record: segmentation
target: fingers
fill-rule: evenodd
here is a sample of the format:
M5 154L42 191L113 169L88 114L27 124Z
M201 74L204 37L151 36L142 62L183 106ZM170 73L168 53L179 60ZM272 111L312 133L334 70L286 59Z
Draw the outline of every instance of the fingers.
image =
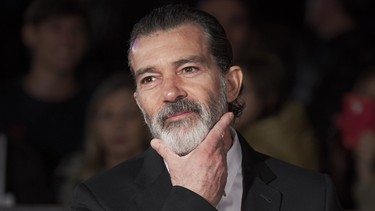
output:
M229 132L224 136L228 136L223 138L223 142L225 151L229 151L230 147L231 148L233 141L233 139L231 137L231 133ZM229 128L231 124L232 123L234 118L234 115L231 111L226 118L227 118L226 123L225 121L226 127L226 129L230 129ZM227 130L229 131L231 130Z
M164 144L162 140L158 139L155 138L151 140L150 144L152 147L152 148L156 150L158 154L162 156L162 157L166 156L167 152L165 151L169 150L165 148L167 148Z
M170 157L177 156L162 140L154 138L155 139L152 139L150 143L152 147L158 154L164 158L164 160L168 161Z
M209 132L208 136L211 136L216 138L217 139L221 138L222 140L224 137L226 129L230 126L230 125L233 119L233 114L232 112L228 112L224 114L220 119L214 126L210 132Z
M231 112L227 112L229 113L225 113L209 132L205 140L202 144L208 144L212 146L217 146L219 143L220 145L222 141L225 140L225 133L226 131L229 127L234 117L233 113ZM230 142L230 139L226 139L229 140ZM228 150L230 147L229 145Z

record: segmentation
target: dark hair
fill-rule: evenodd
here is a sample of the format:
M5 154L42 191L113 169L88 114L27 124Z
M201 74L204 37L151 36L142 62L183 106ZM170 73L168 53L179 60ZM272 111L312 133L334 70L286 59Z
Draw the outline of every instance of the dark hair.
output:
M215 17L198 9L185 4L169 4L153 10L147 15L138 21L134 26L132 30L129 42L128 59L130 69L133 74L134 72L131 65L131 49L136 39L140 36L146 36L161 30L167 30L175 28L185 24L194 24L201 27L207 39L209 50L214 57L216 62L222 73L224 76L229 70L229 69L233 64L232 48L223 28ZM236 100L228 104L228 110L232 112L237 117L242 113L243 106Z
M235 59L236 64L242 67L244 77L251 79L251 88L255 93L256 96L262 104L261 113L259 118L261 118L278 113L287 99L288 92L287 85L287 74L281 59L275 53L260 50L260 49L245 48L240 51L239 56ZM245 88L249 90L249 84L244 84Z
M24 22L28 23L37 24L49 18L54 16L67 15L75 15L80 16L83 20L85 24L88 28L89 24L88 8L85 0L33 0L28 7L24 15Z

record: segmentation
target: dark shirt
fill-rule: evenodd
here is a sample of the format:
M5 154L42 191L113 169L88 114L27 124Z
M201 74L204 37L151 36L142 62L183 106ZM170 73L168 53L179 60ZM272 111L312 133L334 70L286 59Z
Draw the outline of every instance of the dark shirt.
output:
M43 102L28 95L21 86L17 85L0 94L0 132L5 134L8 141L7 154L7 172L6 191L14 194L17 204L32 203L56 203L55 195L58 183L58 178L56 178L56 170L61 160L66 156L74 151L80 149L83 136L84 119L87 101L89 96L88 92L82 92L78 93L73 97L62 102Z

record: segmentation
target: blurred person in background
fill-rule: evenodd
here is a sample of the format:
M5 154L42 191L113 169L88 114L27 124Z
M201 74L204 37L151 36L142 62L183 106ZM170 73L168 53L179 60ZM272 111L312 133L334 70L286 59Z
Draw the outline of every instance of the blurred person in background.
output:
M83 150L72 155L61 167L61 174L65 179L65 184L62 188L60 197L61 203L68 206L70 197L75 185L102 171L110 169L118 164L135 156L149 147L149 141L151 137L142 115L133 97L134 87L132 86L133 82L131 77L123 72L115 73L100 84L94 93L88 106L86 122L85 145Z
M249 143L252 146L257 150L268 155L275 157L301 167L317 171L319 171L319 155L316 137L307 118L305 108L303 104L297 101L290 100L286 83L288 75L282 62L278 56L270 52L252 49L244 49L235 62L243 68L244 82L241 99L245 102L245 109L235 125Z
M304 35L297 41L294 49L293 64L296 69L296 82L294 86L293 93L294 97L308 104L314 126L317 130L319 137L323 138L328 132L330 123L332 123L331 116L331 112L337 111L341 100L340 98L342 93L350 90L353 83L358 74L366 65L366 63L374 61L375 51L375 43L372 38L371 31L365 22L375 19L374 18L375 7L371 7L373 0L305 0L304 27ZM320 113L324 115L314 115Z
M341 161L348 161L344 167L340 176L343 178L340 180L348 185L348 194L352 197L355 204L355 208L361 210L375 210L375 205L374 201L375 193L375 66L371 66L359 75L355 82L352 90L344 94L340 112L337 118L338 140L336 148L341 149Z
M305 20L311 31L313 36L303 44L304 50L298 54L304 55L295 60L301 64L298 68L297 85L294 90L304 90L304 101L307 105L307 113L318 139L321 153L320 161L321 171L331 175L339 191L338 192L345 209L353 209L355 205L350 191L353 178L353 172L348 172L346 169L350 170L351 160L343 159L342 152L337 143L337 133L336 118L340 111L342 102L346 93L352 90L356 79L367 68L370 63L374 62L375 54L374 42L373 39L362 26L358 19L350 12L352 8L348 7L349 0L308 0L306 6Z
M306 21L314 36L312 40L305 46L307 51L311 51L305 57L305 65L310 66L311 76L308 80L313 80L311 83L304 80L299 81L302 87L297 87L308 91L306 101L309 108L309 114L315 128L320 139L325 140L330 134L330 130L334 124L334 120L332 116L339 111L343 93L350 91L355 80L363 69L365 69L370 62L374 61L375 51L373 39L369 35L360 25L355 17L349 13L349 9L345 4L350 0L308 0L306 6ZM303 85L310 85L308 89L304 89ZM306 74L305 70L301 70L301 74Z
M31 2L24 15L24 23L22 27L22 36L24 44L29 49L29 68L26 74L1 93L0 101L4 102L0 106L0 131L4 133L8 140L8 153L6 191L14 194L17 204L56 204L56 195L59 184L58 180L55 176L55 170L64 156L80 148L82 140L84 121L84 113L90 92L81 86L78 74L78 70L85 54L87 45L89 28L87 8L83 2L74 0L36 0Z

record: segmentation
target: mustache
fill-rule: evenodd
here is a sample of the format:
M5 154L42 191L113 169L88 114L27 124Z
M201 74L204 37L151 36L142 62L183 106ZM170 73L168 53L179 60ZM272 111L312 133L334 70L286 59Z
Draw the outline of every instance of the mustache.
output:
M182 99L175 102L167 104L159 113L157 119L158 122L164 124L165 120L170 116L180 112L194 112L198 114L200 116L202 113L202 106L198 103L190 100L184 99Z

